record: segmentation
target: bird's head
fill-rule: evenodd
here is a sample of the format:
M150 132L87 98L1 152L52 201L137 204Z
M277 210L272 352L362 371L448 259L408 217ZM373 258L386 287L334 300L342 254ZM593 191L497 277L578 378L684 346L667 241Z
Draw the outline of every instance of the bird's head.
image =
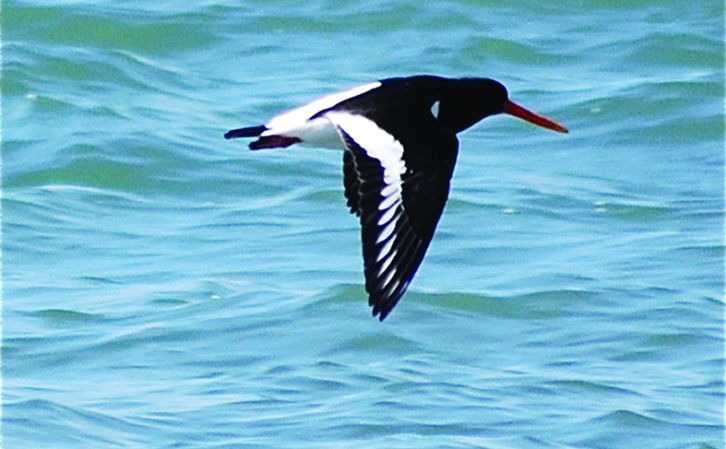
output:
M467 78L454 83L442 99L440 106L439 119L450 127L453 131L457 133L471 126L487 116L503 113L511 115L543 127L559 132L568 133L567 128L546 117L531 111L513 102L509 98L507 90L502 84L495 80L486 78Z

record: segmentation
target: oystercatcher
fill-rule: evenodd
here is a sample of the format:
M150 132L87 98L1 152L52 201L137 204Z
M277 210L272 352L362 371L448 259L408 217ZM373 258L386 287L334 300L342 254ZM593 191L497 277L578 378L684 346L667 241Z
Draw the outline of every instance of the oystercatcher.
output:
M279 114L263 125L230 130L224 138L257 137L249 146L252 150L287 147L294 144L322 147L342 148L345 197L351 212L359 216L362 227L362 250L364 262L365 285L373 315L385 319L407 289L426 252L448 196L450 182L458 151L457 134L490 115L505 113L555 131L566 133L567 129L558 123L524 108L509 100L506 88L496 80L481 78L452 79L426 75L401 78L392 78L361 85L345 91L326 96L307 104Z

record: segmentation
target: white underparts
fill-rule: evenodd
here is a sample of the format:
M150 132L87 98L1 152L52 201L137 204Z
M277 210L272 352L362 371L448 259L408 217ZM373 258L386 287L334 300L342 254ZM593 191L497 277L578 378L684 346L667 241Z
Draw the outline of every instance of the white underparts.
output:
M311 118L319 112L332 107L345 100L355 97L380 86L380 81L357 86L348 90L328 95L301 106L282 113L272 118L266 124L267 129L260 136L282 136L299 138L304 145L337 149L342 147L342 142L335 128L328 119L321 116L311 120Z

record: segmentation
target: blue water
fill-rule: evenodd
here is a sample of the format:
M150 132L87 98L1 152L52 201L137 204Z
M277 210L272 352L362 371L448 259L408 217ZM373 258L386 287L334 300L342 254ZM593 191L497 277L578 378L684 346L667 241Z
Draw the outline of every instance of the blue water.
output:
M716 448L724 447L724 148L723 3L718 1L554 2L293 0L185 3L128 1L4 2L2 10L2 448ZM285 108L360 82L419 73L494 77L508 86L513 100L565 123L572 132L563 136L506 116L489 118L460 135L461 149L449 201L426 259L405 297L383 324L371 317L364 290L358 224L344 204L340 152L325 150L248 151L243 142L222 139L227 129L258 124Z

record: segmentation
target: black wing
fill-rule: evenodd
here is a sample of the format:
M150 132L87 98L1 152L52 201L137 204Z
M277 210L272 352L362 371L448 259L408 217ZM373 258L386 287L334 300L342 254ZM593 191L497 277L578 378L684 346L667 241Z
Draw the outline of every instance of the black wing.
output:
M366 288L373 311L382 320L386 317L403 295L423 259L446 201L458 144L454 135L440 141L448 142L447 147L433 149L446 156L441 163L427 163L426 159L411 157L408 147L404 153L404 146L390 134L363 116L344 113L331 113L329 117L338 129L345 143L344 164L344 176L345 194L352 212L360 216Z

